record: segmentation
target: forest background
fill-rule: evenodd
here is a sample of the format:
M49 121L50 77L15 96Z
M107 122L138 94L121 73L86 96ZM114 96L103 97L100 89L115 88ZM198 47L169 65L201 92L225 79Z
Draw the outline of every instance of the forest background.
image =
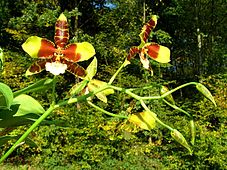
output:
M17 167L53 168L82 169L145 169L224 169L226 165L227 144L226 125L227 107L226 103L227 93L226 83L227 79L226 69L227 57L227 16L227 0L93 0L19 0L15 1L1 0L0 5L0 46L3 50L5 58L4 71L0 76L1 80L15 90L20 89L46 76L46 72L26 78L24 75L32 60L22 49L21 45L28 37L35 35L53 40L54 25L60 13L64 12L69 21L71 42L89 41L95 48L98 61L98 70L97 79L108 80L114 73L124 60L131 46L139 45L139 35L142 25L149 20L152 14L159 15L158 24L151 36L153 41L169 47L171 51L171 63L163 65L152 61L153 77L148 71L144 70L138 60L132 62L130 66L124 69L116 80L117 85L125 87L142 87L148 85L155 85L146 93L157 94L157 86L161 84L173 88L181 84L191 81L200 82L207 86L214 96L218 107L213 107L211 103L197 92L193 87L186 88L174 93L174 97L179 106L191 113L195 120L197 132L193 156L188 155L186 151L174 141L165 129L158 127L150 131L125 132L121 128L121 121L108 117L84 104L74 105L57 111L48 118L62 120L71 126L59 127L54 125L48 126L40 126L30 135L39 146L34 148L27 145L20 146L7 160L2 168ZM174 127L181 127L181 132L189 136L185 118L179 113L160 102L152 102L152 109L164 120ZM139 105L130 98L121 94L110 96L107 104L96 101L100 106L112 112L118 112L133 106L133 111L141 111ZM79 80L69 74L61 76L62 81L57 88L59 97L64 96L71 85ZM40 100L44 107L48 96L43 93L32 95ZM28 127L23 126L11 132L17 134L23 133ZM0 154L9 148L12 142L0 147Z

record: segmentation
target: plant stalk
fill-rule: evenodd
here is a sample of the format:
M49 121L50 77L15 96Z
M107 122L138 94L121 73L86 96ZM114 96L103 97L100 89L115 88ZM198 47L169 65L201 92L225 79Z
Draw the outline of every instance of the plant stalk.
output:
M128 119L128 116L114 114L105 110L101 108L89 101L87 101L88 104L98 110L110 116L121 118Z
M17 147L25 140L25 138L41 123L53 110L57 107L55 107L51 105L48 109L40 118L36 120L28 130L20 137L8 151L4 154L0 160L0 165L16 148Z

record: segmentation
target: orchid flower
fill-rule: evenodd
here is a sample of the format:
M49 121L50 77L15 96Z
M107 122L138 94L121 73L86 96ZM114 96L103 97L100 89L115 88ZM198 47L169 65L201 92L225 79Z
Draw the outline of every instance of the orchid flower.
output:
M127 57L128 62L129 61L137 54L139 54L141 63L142 63L144 68L149 69L150 69L149 61L147 57L145 56L149 56L152 59L158 62L163 63L168 63L170 60L170 51L167 47L163 46L160 45L154 42L146 42L151 32L155 27L157 24L157 16L155 15L153 15L149 21L143 27L140 34L141 43L139 46L135 46L131 48Z
M22 46L23 50L29 54L32 58L38 58L38 60L30 66L25 75L30 75L38 73L45 69L51 73L55 75L63 74L66 70L79 77L85 77L86 73L85 69L77 64L77 62L83 61L88 59L95 55L95 49L91 44L87 42L67 44L69 39L69 30L68 26L67 19L63 13L59 17L56 22L55 27L54 43L47 39L38 37L36 36L32 36L26 40L26 41Z

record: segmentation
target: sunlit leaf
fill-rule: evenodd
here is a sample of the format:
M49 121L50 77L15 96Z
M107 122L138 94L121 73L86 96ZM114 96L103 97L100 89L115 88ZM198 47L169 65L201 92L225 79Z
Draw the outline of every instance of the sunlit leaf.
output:
M87 85L89 92L93 92L107 85L107 83L99 80L93 79L87 84L89 85ZM106 96L114 93L114 90L112 89L106 89L100 92L95 94L98 99L106 103L107 103L107 98Z
M188 149L189 153L192 154L192 151L189 145L184 137L178 130L175 129L171 131L171 136L179 143L187 149Z
M103 91L101 92L95 94L95 95L97 98L105 103L107 103L107 98ZM98 87L91 83L89 83L88 86L87 86L90 92L96 91L98 88Z
M19 107L15 115L13 116L20 116L25 115L31 113L35 113L40 114L45 112L44 108L39 104L39 102L30 96L24 94L17 96L13 101L13 105L17 105L18 103Z
M17 105L12 105L10 108L10 110L0 110L0 128L12 128L24 125L32 124L33 123L38 119L40 118L40 116L39 114L31 113L20 116L15 116L17 113L19 109L19 104L15 104ZM59 126L68 126L67 122L58 120L43 120L41 123L41 125L51 125L53 124Z
M95 56L94 58L87 68L86 70L87 72L86 79L91 80L92 80L92 79L96 73L97 71L97 59Z
M203 84L199 83L197 83L196 86L197 90L200 92L208 99L216 106L217 106L215 101L211 93Z
M166 100L172 104L175 105L175 102L173 98L172 94L170 94L164 98L166 99ZM160 94L162 95L169 91L169 90L166 86L162 86L160 89Z
M91 84L98 88L99 88L103 87L107 85L107 83L96 79L92 79L89 84ZM114 94L114 90L112 89L106 89L102 91L103 94L107 96L107 95Z
M146 44L145 44L142 50L142 52L146 54L154 60L161 63L166 63L170 62L170 52L169 48L160 45L155 43L148 43Z
M6 108L9 109L13 102L13 93L10 87L3 83L0 83L0 110L2 107L2 109Z
M137 114L133 114L129 117L128 121L129 119L129 123L130 122L141 128L146 130L150 130L154 128L156 125L155 119L151 114L150 112L145 111Z

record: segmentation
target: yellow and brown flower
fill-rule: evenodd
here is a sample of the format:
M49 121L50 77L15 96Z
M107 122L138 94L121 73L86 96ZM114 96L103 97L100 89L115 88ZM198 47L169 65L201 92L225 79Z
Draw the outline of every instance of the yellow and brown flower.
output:
M77 62L83 61L88 59L95 55L95 50L93 46L88 42L76 43L68 44L69 36L69 30L68 26L67 19L63 13L59 17L55 25L54 43L47 39L38 37L36 36L32 36L26 40L22 47L26 53L27 52L30 56L34 58L38 58L38 61L32 64L28 70L27 69L26 75L29 75L38 73L45 69L55 75L62 74L66 70L79 77L85 77L86 73L85 69L77 64Z

